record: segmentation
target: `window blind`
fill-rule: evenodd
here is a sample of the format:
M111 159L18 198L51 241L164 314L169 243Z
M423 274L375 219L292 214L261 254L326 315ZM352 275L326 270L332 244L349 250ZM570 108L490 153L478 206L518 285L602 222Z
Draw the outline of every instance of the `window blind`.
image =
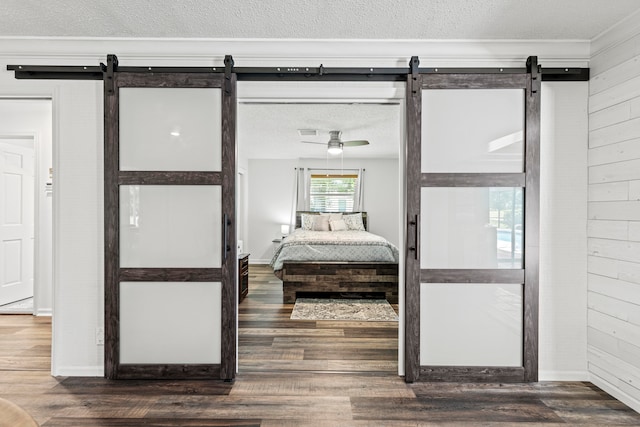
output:
M321 212L353 212L354 208L354 201L358 177L358 174L311 174L310 179L310 189L309 193L310 199L310 210Z

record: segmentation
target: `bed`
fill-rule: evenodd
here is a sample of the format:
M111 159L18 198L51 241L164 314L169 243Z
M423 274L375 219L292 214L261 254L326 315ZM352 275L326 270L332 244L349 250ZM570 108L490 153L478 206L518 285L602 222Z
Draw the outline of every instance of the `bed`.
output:
M316 212L297 212L295 231L284 239L277 248L271 262L275 275L283 281L283 302L293 304L298 296L318 293L329 294L334 297L384 297L391 303L398 303L398 249L384 238L367 231L368 218L366 212L361 212L346 214L320 214Z

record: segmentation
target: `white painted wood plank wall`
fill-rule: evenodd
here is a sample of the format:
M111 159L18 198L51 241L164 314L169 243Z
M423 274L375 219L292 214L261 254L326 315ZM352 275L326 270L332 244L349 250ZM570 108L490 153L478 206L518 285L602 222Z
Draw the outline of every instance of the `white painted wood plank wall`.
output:
M640 16L636 15L593 41L589 107L589 126L588 265L588 368L593 382L640 412Z

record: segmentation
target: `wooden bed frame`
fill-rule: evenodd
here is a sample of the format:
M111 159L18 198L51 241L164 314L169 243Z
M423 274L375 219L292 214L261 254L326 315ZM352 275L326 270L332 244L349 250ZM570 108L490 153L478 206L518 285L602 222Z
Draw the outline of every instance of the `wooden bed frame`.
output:
M394 304L398 303L398 264L386 262L368 262L356 261L352 262L338 261L334 262L326 261L285 261L279 275L283 283L283 303L294 303L298 294L318 293L341 294L377 294L384 295L388 302ZM301 214L318 214L314 212L301 212L296 212L296 226L301 227ZM366 212L362 212L364 227L368 229Z
M330 262L320 261L312 262L306 261L294 262L288 261L283 264L282 274L281 278L283 282L283 303L295 303L297 295L303 293L358 294L383 294L389 303L398 304L398 263L370 262Z

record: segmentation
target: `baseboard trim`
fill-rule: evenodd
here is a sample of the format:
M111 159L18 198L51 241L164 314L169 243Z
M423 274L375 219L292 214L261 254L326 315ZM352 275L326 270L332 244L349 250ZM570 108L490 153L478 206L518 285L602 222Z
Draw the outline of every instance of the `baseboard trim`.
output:
M589 373L585 370L586 371L566 371L544 370L539 370L539 381L590 381Z
M83 377L104 377L104 366L84 366L82 367L64 367L56 369L52 374L54 376Z
M640 414L640 400L637 399L621 390L602 378L590 372L590 381L595 385L600 388L604 391L625 404Z
M256 264L263 265L267 265L269 264L271 260L269 259L254 259L250 258L249 260L249 264Z
M52 309L50 308L46 308L48 309L39 309L34 312L34 316L51 317L52 315Z

